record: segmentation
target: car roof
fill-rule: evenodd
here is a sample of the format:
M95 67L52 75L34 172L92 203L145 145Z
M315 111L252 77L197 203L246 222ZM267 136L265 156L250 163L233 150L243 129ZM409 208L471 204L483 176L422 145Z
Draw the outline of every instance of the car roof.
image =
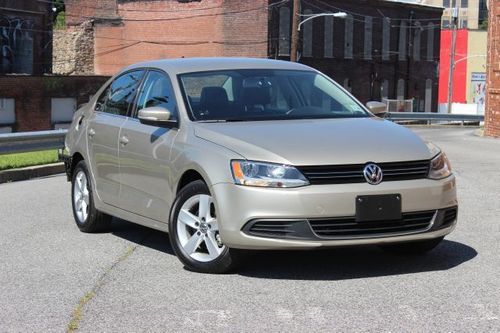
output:
M124 71L136 68L156 68L161 69L172 75L184 73L199 72L217 70L244 69L274 69L297 70L303 70L312 71L313 69L307 66L295 62L258 58L221 57L208 57L204 58L187 58L165 59L143 62L132 65L123 70Z

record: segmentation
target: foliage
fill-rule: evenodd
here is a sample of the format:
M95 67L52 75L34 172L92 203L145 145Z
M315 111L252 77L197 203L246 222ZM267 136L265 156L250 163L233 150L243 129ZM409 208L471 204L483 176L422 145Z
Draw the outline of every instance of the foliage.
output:
M488 20L486 19L482 21L479 26L479 29L484 30L488 30Z
M22 153L10 154L4 155L0 155L0 170L3 170L31 166L47 164L54 163L58 161L58 156L56 150L48 150L50 151L45 151Z
M61 29L65 28L65 7L64 0L55 0L53 4L54 12L54 28L57 29Z

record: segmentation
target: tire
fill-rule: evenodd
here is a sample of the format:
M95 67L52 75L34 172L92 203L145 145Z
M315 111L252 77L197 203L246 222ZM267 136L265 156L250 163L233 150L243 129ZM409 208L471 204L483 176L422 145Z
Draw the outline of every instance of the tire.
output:
M405 255L421 255L431 251L440 244L444 237L441 237L433 239L404 243L400 243L380 246L383 250L391 253Z
M186 269L196 272L218 274L230 272L236 268L241 258L241 252L223 245L222 241L218 232L219 228L212 197L206 184L203 181L199 180L190 183L183 188L179 193L173 205L170 216L169 231L169 235L172 247L179 260L185 265Z
M108 229L111 222L112 217L99 211L95 208L91 181L87 167L83 160L78 162L73 171L71 184L72 188L71 192L73 216L78 227L82 232L89 233L104 231Z

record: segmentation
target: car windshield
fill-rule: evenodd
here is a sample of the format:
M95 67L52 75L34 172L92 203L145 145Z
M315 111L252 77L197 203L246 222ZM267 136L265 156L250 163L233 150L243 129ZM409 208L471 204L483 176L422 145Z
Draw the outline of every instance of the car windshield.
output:
M321 74L311 71L283 70L240 69L190 73L178 75L187 108L190 113L190 118L195 121L243 121L332 118L365 117L371 116L359 103L347 94L336 84Z

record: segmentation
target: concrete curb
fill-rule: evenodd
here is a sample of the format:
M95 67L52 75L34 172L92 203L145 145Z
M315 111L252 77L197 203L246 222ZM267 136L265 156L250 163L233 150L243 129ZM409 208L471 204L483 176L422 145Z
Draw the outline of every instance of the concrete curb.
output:
M65 172L64 163L55 163L51 164L14 169L0 171L0 184L10 182L25 180L57 174L63 173Z

